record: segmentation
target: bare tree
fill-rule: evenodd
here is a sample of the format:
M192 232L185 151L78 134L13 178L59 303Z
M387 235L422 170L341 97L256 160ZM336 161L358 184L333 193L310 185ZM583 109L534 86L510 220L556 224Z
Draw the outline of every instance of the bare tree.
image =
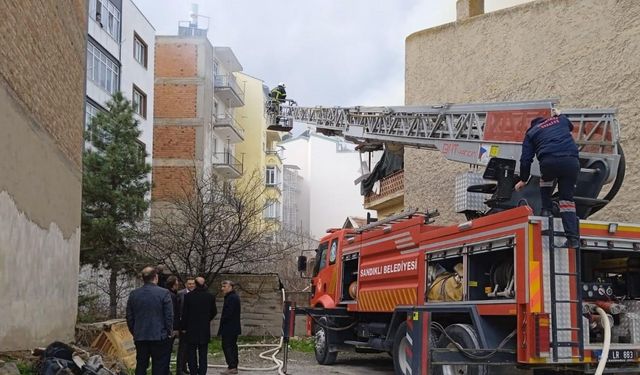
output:
M256 171L243 180L235 183L223 182L213 175L198 175L194 172L185 180L179 193L167 201L154 203L149 228L143 235L139 248L145 257L158 264L164 264L182 280L189 275L202 275L210 284L219 273L231 271L236 272L246 272L258 269L258 265L273 262L297 248L294 244L279 241L277 234L278 228L263 219L263 213L267 203L265 199L265 184L260 173Z
M277 242L289 250L280 253L277 261L259 264L260 269L269 272L273 272L278 274L285 288L290 291L299 291L303 290L309 286L309 280L306 274L302 275L298 272L297 263L298 256L303 255L309 256L316 247L317 249L318 241L312 238L311 235L300 230L296 231L291 231L286 228L283 228L276 233Z

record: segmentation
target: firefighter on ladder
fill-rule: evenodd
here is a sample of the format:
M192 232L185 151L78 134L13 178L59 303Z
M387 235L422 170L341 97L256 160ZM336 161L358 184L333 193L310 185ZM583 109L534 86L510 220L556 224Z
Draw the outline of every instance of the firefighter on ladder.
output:
M530 127L527 131L522 146L522 152L520 160L520 180L515 187L516 192L522 190L529 179L531 166L534 156L538 159L541 173L540 190L543 216L552 216L552 202L551 197L557 180L559 193L559 209L567 241L564 245L565 247L576 248L580 245L579 238L578 221L573 197L580 166L578 155L578 148L572 136L573 125L566 116L560 114L558 110L552 109L553 116L547 119L540 117L533 120Z
M279 124L280 118L279 114L280 112L280 107L281 103L284 103L286 99L286 95L285 84L281 82L276 87L271 90L269 94L270 100L270 111L276 114L275 121L275 125Z

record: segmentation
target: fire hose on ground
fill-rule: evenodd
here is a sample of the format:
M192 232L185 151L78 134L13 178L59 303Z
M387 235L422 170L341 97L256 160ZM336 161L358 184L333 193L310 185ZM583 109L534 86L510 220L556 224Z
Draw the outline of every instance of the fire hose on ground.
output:
M605 311L600 307L595 307L596 311L600 316L604 331L604 336L603 347L601 357L596 370L595 375L602 375L605 368L608 357L611 339L611 328L609 320Z

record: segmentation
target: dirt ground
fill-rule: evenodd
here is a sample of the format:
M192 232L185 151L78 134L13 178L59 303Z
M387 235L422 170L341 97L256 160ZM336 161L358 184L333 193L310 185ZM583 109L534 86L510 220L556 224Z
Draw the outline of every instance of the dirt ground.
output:
M331 366L324 366L317 364L313 353L307 353L292 351L289 354L287 374L296 375L322 375L326 374L355 375L366 374L389 375L393 375L393 363L391 357L385 353L377 354L339 353L338 358L335 364ZM273 362L263 360L257 356L263 350L251 349L241 349L239 355L240 367L270 367L274 365ZM223 355L217 353L209 357L209 365L223 365L225 364ZM270 374L277 374L276 370L270 371L240 371L241 373ZM209 368L208 375L218 374L224 367L218 368ZM283 355L279 353L276 358L282 359Z

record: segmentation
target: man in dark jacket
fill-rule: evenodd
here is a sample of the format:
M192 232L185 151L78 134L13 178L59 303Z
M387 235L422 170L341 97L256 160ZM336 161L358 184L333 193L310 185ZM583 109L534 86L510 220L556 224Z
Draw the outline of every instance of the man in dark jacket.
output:
M240 297L234 292L234 284L231 280L226 280L221 283L221 289L224 294L224 303L219 325L218 336L222 336L222 347L228 367L228 369L221 372L223 374L238 374L238 352L237 339L241 332L241 325L240 321L241 309Z
M179 288L179 283L177 277L172 275L167 278L166 283L166 289L168 289L172 300L172 304L174 315L172 330L173 328L172 336L168 348L169 352L169 356L171 355L176 337L177 337L180 330L180 317L181 311L179 305L177 293ZM176 375L180 372L177 370Z
M164 375L169 373L170 353L169 343L172 336L173 320L173 307L170 292L166 289L157 286L158 278L156 270L152 267L146 267L141 272L144 285L131 292L127 301L126 318L129 330L133 336L136 349L136 375L145 375L151 358L153 375Z
M187 359L187 348L186 339L181 331L179 334L179 340L177 357L176 362L177 371L178 375L185 374L189 374L187 367L188 360ZM182 314L184 303L184 299L185 295L195 289L195 277L187 277L184 286L186 287L177 293L178 301L178 307L179 311L180 319L182 319Z
M567 240L564 246L574 248L579 247L579 232L575 204L573 197L578 174L580 170L580 165L578 155L578 148L572 136L573 125L567 117L554 110L554 116L547 119L540 117L533 120L530 127L526 133L522 146L522 152L520 160L520 179L515 188L519 191L523 189L530 176L530 169L535 155L538 160L541 173L540 186L542 209L542 216L550 216L552 211L552 203L551 196L553 192L555 182L558 181L559 199L559 208Z
M184 303L181 323L187 345L189 370L191 375L206 375L207 371L207 354L208 344L211 338L210 323L217 313L214 296L207 289L204 278L196 277L196 288L191 292L184 296Z

